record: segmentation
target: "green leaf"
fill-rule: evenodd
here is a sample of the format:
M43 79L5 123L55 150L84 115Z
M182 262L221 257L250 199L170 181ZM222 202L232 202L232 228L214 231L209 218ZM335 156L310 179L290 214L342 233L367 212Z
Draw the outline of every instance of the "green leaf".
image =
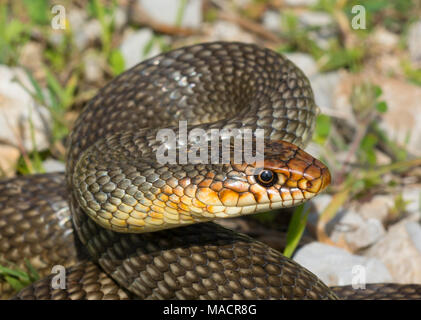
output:
M376 98L380 97L381 96L383 92L381 88L382 87L376 86L374 86L374 89Z
M313 139L316 142L320 144L324 144L329 135L331 128L331 119L330 117L326 115L321 114L317 116L316 123L316 127Z
M42 0L24 0L24 3L27 10L29 16L34 23L39 24L47 24L49 21L49 16L50 12L49 5L48 1Z
M29 283L20 280L13 277L7 276L4 277L7 283L9 283L12 288L17 292L21 290L26 287Z
M115 49L111 51L110 58L110 66L114 76L115 76L123 72L125 67L125 63L124 58L120 51L117 49Z
M29 271L29 273L28 274L31 281L35 281L40 279L39 273L36 270L29 261L29 260L25 258L25 264Z
M376 108L378 112L383 113L387 112L388 108L387 103L384 101L380 101L382 102L377 103Z
M305 228L309 212L309 208L305 209L305 204L299 206L295 209L291 220L288 227L287 236L287 243L283 253L286 257L290 258L298 245Z

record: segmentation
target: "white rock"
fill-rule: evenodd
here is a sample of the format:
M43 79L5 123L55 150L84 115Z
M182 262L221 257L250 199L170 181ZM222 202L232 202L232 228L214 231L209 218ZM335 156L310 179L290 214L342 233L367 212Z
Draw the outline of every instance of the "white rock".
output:
M421 36L421 20L420 20L410 26L408 33L408 38L407 42L412 62L420 67L421 67L421 40L420 42Z
M161 52L160 47L158 43L154 42L152 46L148 52L145 52L146 48L150 43L153 39L154 35L151 29L144 28L135 32L130 32L125 35L123 40L120 46L120 50L125 62L125 68L126 70L132 67L142 61L148 58L155 56Z
M354 74L339 71L336 83L334 74L330 79L325 77L326 74L321 75L317 75L310 80L314 89L316 102L325 114L340 116L351 123L355 120L349 98L352 92L352 87L363 82L370 82L381 87L383 93L379 100L387 101L388 111L381 115L381 121L379 121L379 127L385 131L390 139L401 146L405 146L407 151L417 156L421 156L421 103L421 88L416 85L400 79L396 79L376 73L370 72Z
M401 190L402 196L404 201L407 202L406 207L405 205L405 210L412 213L416 213L420 214L421 212L421 187L414 187L410 186L412 187L406 187Z
M289 59L295 64L304 72L307 77L310 77L316 74L318 70L317 64L313 57L311 55L304 53L299 52L295 52L293 53L286 53L285 56Z
M83 57L84 69L84 75L88 82L96 82L100 81L103 77L103 72L105 64L104 58L96 53L94 50L87 50L89 51L85 53Z
M11 145L16 146L22 143L24 148L28 151L34 150L34 146L31 137L31 127L30 122L32 122L37 150L43 150L49 146L48 132L49 128L48 126L51 121L51 115L45 107L40 105L32 98L31 94L26 91L18 81L22 83L24 87L34 94L35 90L25 72L19 68L10 68L0 64L0 139Z
M284 3L289 6L313 6L317 4L318 2L318 0L284 0Z
M366 251L365 256L379 259L385 264L393 278L394 282L405 283L421 283L421 227L419 222L409 221L403 220L390 228L386 236Z
M245 32L237 25L233 23L226 21L216 21L209 30L209 35L208 33L207 41L238 41L251 43L255 42L253 36L249 33Z
M100 23L97 19L93 20L87 21L87 15L86 11L77 9L70 10L68 15L69 23L72 29L72 32L76 46L81 50L87 47L89 43L101 37L102 32L102 28Z
M384 28L377 28L373 34L372 37L372 41L376 44L380 45L383 49L385 48L391 50L395 49L398 44L399 40L399 36L391 32Z
M337 285L348 285L353 283L353 279L358 279L358 276L365 276L365 283L391 282L392 278L389 272L382 262L374 258L369 258L361 256L353 255L339 248L317 242L313 242L300 248L295 255L294 260L312 272L322 280L326 284L330 286Z
M267 29L274 32L279 32L281 27L281 16L279 11L268 10L266 11L265 11L262 18L263 22L263 26Z
M128 19L127 15L126 10L120 7L117 7L114 14L114 26L116 30L118 30L120 29L127 23Z
M181 0L138 0L139 4L153 20L164 24L171 25L175 25L178 11L183 1ZM181 26L186 27L199 28L202 22L202 0L191 0L187 2L183 15Z
M388 106L388 111L382 115L382 120L379 124L381 128L385 130L391 139L403 145L407 144L407 150L416 155L421 156L421 88L416 85L390 78L378 79L378 83L381 87L383 91L381 99L386 101ZM408 132L410 134L408 140Z
M323 12L311 11L305 11L298 15L298 20L303 26L308 27L325 27L333 25L333 20L331 16L327 13Z
M350 210L355 211L359 213L363 219L375 219L385 224L389 216L389 211L394 205L394 198L389 195L375 195L370 201L361 203L362 202L355 202L355 204L352 204Z
M357 250L365 248L377 242L385 234L385 230L381 221L373 218L365 219L360 215L353 211L347 210L338 215L329 225L332 229L330 233L330 237L332 241L337 242L343 237L352 250Z
M326 73L316 74L310 77L311 86L313 90L316 103L321 110L321 113L346 119L353 119L352 109L348 101L349 99L348 95L341 95L337 93L338 85L345 77L345 73L340 71L335 71Z
M48 158L50 159L46 159L43 163L43 166L46 172L61 172L65 171L65 164L62 162L54 159Z

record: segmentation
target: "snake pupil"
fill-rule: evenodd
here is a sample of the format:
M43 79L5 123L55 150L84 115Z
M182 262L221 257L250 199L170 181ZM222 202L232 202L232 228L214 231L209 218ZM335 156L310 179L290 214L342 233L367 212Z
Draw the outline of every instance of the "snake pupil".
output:
M276 178L275 180L276 175L270 170L262 170L257 176L257 180L259 183L260 184L266 187L271 186L276 182Z

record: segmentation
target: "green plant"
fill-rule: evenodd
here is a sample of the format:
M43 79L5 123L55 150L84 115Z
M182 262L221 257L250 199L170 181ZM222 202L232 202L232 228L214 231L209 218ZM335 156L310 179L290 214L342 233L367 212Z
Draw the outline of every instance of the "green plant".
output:
M293 215L288 227L287 233L287 237L286 246L283 253L285 256L290 258L298 245L306 226L307 219L309 212L309 208L303 204L295 208Z
M15 266L12 268L10 268L0 265L0 279L2 278L17 292L21 290L37 280L39 280L40 276L35 269L26 258L25 260L25 264L27 271L21 269Z
M7 6L0 6L0 63L10 65L17 63L18 52L19 48L23 46L29 39L29 27L16 19L8 20L9 10Z

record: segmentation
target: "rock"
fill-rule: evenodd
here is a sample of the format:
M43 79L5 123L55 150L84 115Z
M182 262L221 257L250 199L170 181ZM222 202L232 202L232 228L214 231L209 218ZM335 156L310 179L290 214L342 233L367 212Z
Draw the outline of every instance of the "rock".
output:
M225 21L215 21L209 29L209 33L206 41L236 41L252 43L256 41L250 33L245 32L237 25L233 23Z
M20 65L28 69L36 79L40 79L45 78L45 70L42 65L43 57L43 53L44 47L40 42L29 41L21 48L19 60Z
M105 67L106 63L103 56L97 54L95 50L89 50L84 54L83 59L84 67L83 69L86 80L92 83L96 82L100 82L103 78L103 71Z
M160 53L161 51L159 44L155 41L152 45L146 52L147 47L153 40L154 34L152 30L147 28L145 28L134 32L133 31L126 34L125 35L122 42L120 46L120 50L125 62L125 68L126 70L132 67L142 61L146 59L154 56Z
M183 0L137 0L142 9L144 9L147 15L155 21L163 24L170 25L175 25L179 8L182 4ZM183 17L181 22L181 26L185 27L200 28L202 21L202 0L191 0L186 2L185 8L183 12Z
M298 15L298 20L303 26L307 28L314 27L328 27L333 25L333 20L331 16L327 13L323 12L311 11L305 11Z
M418 219L420 219L421 211L421 186L417 185L419 186L412 186L403 188L401 191L402 196L404 201L407 202L405 208L407 212L414 213L418 216Z
M50 158L48 159L47 159L43 162L43 166L46 172L64 172L65 170L65 165L63 162Z
M90 42L100 38L102 33L102 28L100 22L97 20L93 20L87 21L88 17L86 11L79 9L75 9L70 10L67 16L72 29L72 33L74 37L74 41L79 50L82 50L86 48Z
M407 43L411 59L412 62L419 67L421 67L421 43L420 38L421 40L421 20L418 20L418 21L410 26L408 33L408 38Z
M382 27L380 27L375 30L371 37L371 40L372 44L377 45L382 48L383 53L386 50L391 51L395 49L399 42L399 36L393 33Z
M293 259L300 264L312 272L322 280L326 284L330 286L337 285L348 285L357 282L358 283L365 278L365 283L391 282L392 278L388 270L382 262L377 259L354 255L336 247L331 246L317 242L314 242L304 246L297 251Z
M331 39L337 37L334 21L330 15L324 12L310 11L305 11L298 15L298 20L301 27L309 30L308 35L309 39L314 41L319 47L325 50L329 50L330 43Z
M380 127L384 129L393 140L403 145L407 143L407 150L416 155L421 156L421 103L421 87L405 82L390 78L378 79L378 83L381 87L383 91L382 99L386 101L388 106L388 111L382 115L383 121L380 122ZM409 132L410 134L408 141L407 140Z
M375 219L379 221L383 224L385 224L389 217L389 211L394 205L394 200L393 196L389 195L375 195L370 201L366 202L356 202L351 205L350 210L357 212L362 218L367 220L371 219Z
M121 8L122 7L117 7L114 14L114 27L116 30L120 30L122 28L127 24L128 20L127 14L125 9Z
M353 119L352 109L349 103L349 95L342 94L338 92L338 87L346 76L346 72L342 71L334 71L326 73L316 74L310 77L311 86L313 90L316 103L324 114L332 115L344 119Z
M267 29L274 32L279 32L281 27L281 16L279 12L279 11L268 10L264 12L262 19L263 26Z
M16 171L16 165L18 160L20 156L20 151L16 147L5 145L1 145L0 143L0 166L2 174L6 177L12 177L15 175Z
M390 228L386 236L369 249L363 254L367 257L377 258L385 264L393 278L394 281L400 283L421 283L421 226L418 222L403 220Z
M284 0L285 5L291 6L294 7L303 6L307 6L307 7L316 5L318 2L318 0Z
M334 112L338 115L344 111L344 115L348 114L346 119L352 122L353 118L349 98L351 94L353 86L366 82L370 82L381 87L383 93L379 100L383 100L387 103L388 111L381 115L382 121L379 122L379 127L385 131L390 139L400 145L405 147L406 150L416 156L421 156L421 103L421 87L402 80L384 76L375 72L364 72L359 74L342 73L343 77L337 79L337 83L327 83L320 80L311 79L315 93L316 103L322 108L322 112L329 114L332 110L323 110L324 106L332 107ZM335 80L333 75L331 81Z
M0 64L0 139L6 143L16 147L22 145L28 151L32 151L34 147L31 136L31 126L30 122L32 122L37 150L42 150L49 147L49 140L48 135L49 129L48 124L51 123L51 116L47 109L36 102L28 91L23 88L19 81L31 92L35 92L30 80L22 68L10 68Z
M343 210L328 223L327 228L328 233L332 241L336 243L340 241L342 237L353 252L366 248L375 243L385 234L385 230L381 221L377 219L371 218L365 219L355 211L347 210Z
M301 69L305 74L308 77L314 76L317 73L318 69L317 64L313 57L311 55L304 53L299 52L295 52L293 53L286 53L285 56L289 59Z

